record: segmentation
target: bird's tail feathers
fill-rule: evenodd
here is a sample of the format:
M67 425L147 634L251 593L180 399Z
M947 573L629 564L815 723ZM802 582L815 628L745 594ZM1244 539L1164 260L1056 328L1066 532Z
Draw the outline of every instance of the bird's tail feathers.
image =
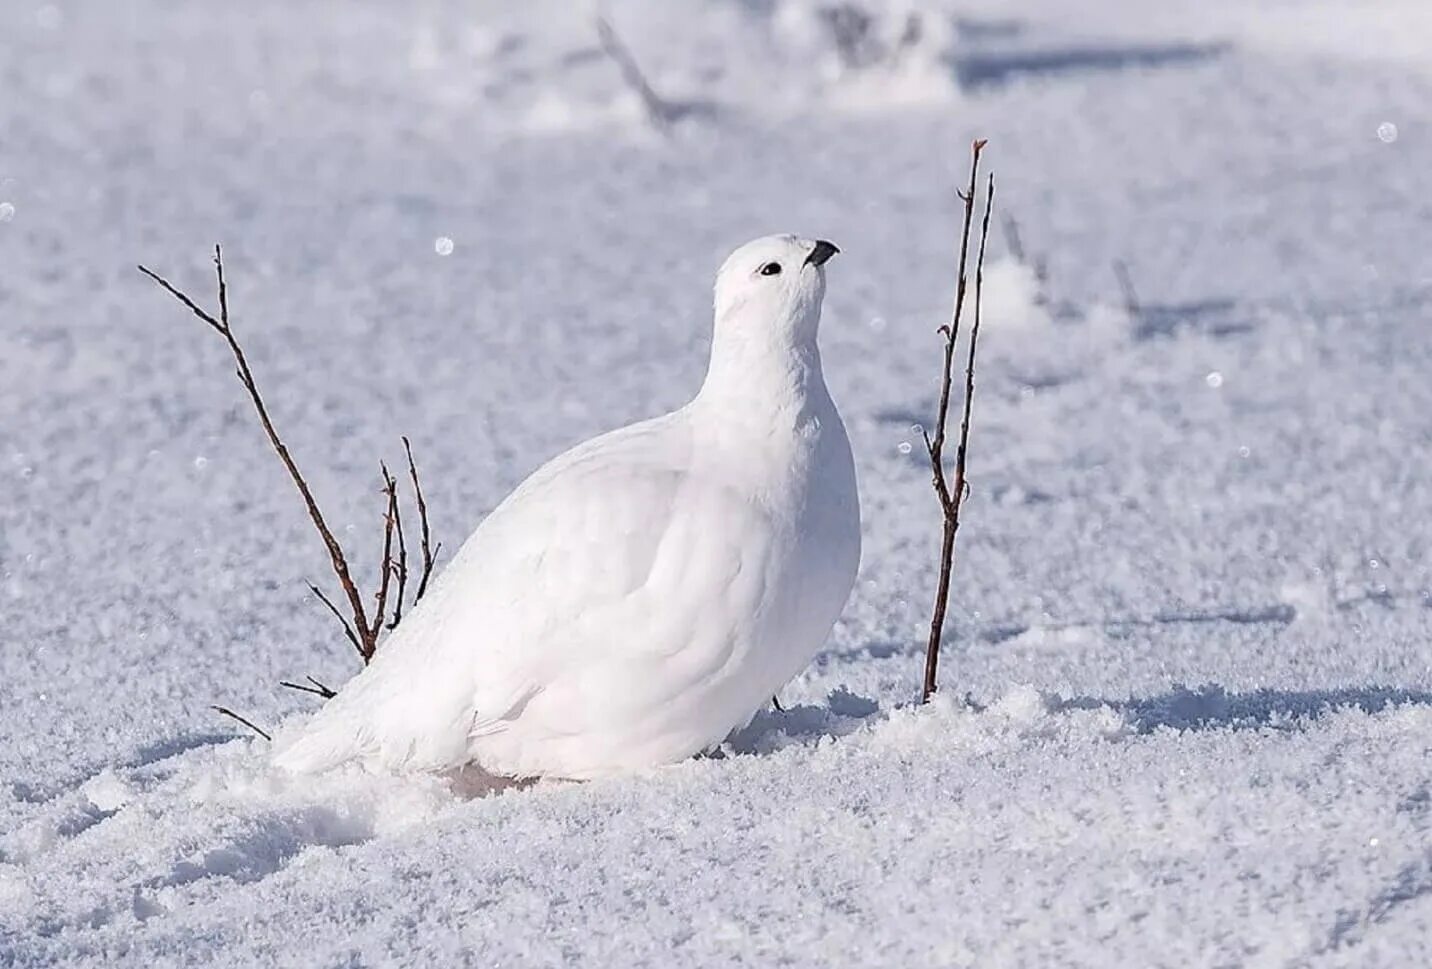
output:
M275 739L275 747L271 760L276 767L294 773L320 773L362 756L362 739L349 718L331 715L336 711L325 709L308 722L287 735L281 734Z

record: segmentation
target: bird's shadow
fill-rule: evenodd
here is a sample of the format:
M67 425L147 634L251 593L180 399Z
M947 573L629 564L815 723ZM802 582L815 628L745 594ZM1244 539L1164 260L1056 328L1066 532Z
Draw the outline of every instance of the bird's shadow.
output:
M1032 632L1056 632L1085 629L1101 629L1112 638L1125 637L1141 629L1168 626L1229 623L1239 625L1266 625L1287 626L1297 618L1296 608L1284 603L1251 606L1234 604L1188 609L1172 608L1160 609L1150 616L1117 617L1091 621L1083 620L1044 623L1036 625L1014 622L1001 622L985 625L973 633L984 642L996 645Z
M1432 706L1432 692L1377 685L1310 690L1262 689L1234 694L1215 684L1205 684L1192 689L1181 685L1151 697L1116 700L1087 696L1053 700L1053 710L1071 710L1109 708L1121 712L1138 732L1145 733L1165 728L1183 731L1222 729L1255 729L1272 726L1291 726L1317 720L1341 710L1354 709L1371 715L1399 705Z
M1432 707L1432 692L1380 685L1307 690L1262 689L1234 694L1214 683L1195 687L1179 686L1151 696L1115 699L1086 695L1067 697L1044 695L1049 714L1108 708L1124 717L1134 733L1145 734L1164 729L1186 732L1275 728L1298 730L1331 714L1350 709L1373 715L1395 706L1411 705ZM762 711L746 726L732 733L721 747L706 756L718 758L735 755L769 755L792 746L807 746L826 738L841 738L880 718L882 710L878 702L842 689L832 691L825 706L805 705ZM986 713L987 705L967 696L963 704L975 717Z
M880 712L879 704L874 700L854 694L842 687L829 692L825 706L799 705L780 710L768 708L760 712L745 726L733 732L722 746L707 755L718 758L728 755L766 755L796 744L804 744L827 737L841 737L853 732Z

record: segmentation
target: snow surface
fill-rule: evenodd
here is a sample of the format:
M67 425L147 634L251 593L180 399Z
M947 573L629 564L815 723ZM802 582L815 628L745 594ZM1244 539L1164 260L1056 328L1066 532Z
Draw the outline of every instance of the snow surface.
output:
M1389 966L1421 965L1432 939L1432 319L1432 14L1416 1L1148 4L1038 1L883 5L841 53L816 2L612 3L606 10L676 118L669 136L656 135L598 47L590 17L560 5L429 3L92 3L0 4L0 965L383 964ZM266 770L263 746L206 708L221 701L269 725L312 706L274 682L306 673L341 682L355 661L302 584L327 575L323 553L250 414L221 345L132 269L141 260L207 293L209 245L226 243L235 316L277 419L342 533L376 559L377 461L411 433L448 549L529 470L576 440L682 402L702 377L714 266L739 241L775 230L835 239L824 338L827 372L852 434L864 496L865 556L856 593L826 652L720 754L628 779L482 793L462 784L348 773L297 782ZM973 135L989 136L1002 213L1018 220L1022 264L1002 223L993 244L968 508L939 703L913 708L934 567L937 516L913 426L931 413L938 326L950 300L957 182ZM1140 305L1130 314L1111 265L1125 262Z

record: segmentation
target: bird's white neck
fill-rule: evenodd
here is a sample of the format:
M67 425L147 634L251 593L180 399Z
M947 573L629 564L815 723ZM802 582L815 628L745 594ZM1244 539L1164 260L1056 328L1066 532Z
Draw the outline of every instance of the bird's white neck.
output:
M813 339L794 347L773 347L758 339L742 339L726 334L727 338L715 340L706 378L693 404L696 408L718 414L721 421L742 423L759 433L769 433L796 425L831 406L823 375L819 350Z

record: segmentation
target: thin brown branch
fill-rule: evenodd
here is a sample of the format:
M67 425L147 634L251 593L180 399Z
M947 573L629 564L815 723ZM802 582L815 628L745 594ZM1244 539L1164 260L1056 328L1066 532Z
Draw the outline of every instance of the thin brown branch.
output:
M328 609L341 624L348 639L358 653L361 659L365 656L363 644L347 618L342 614L328 597L313 583L308 584L309 589Z
M932 439L927 439L927 450L931 465L934 486L942 508L947 514L952 501L944 472L943 455L953 374L953 363L967 287L967 262L980 155L986 144L984 139L973 141L971 170L968 191L956 191L965 206L958 264L956 293L950 323L940 329L944 339L944 349L941 388L935 423L935 433Z
M937 669L952 570L955 533L947 514L943 521L940 555L940 570L938 576L935 603L927 647L921 702L927 702L937 688Z
M953 492L957 497L953 511L953 529L958 531L960 510L967 493L966 462L975 384L975 359L981 319L983 267L995 190L993 174L989 174L986 201L976 262L974 314L970 335L966 368L966 383L959 440L956 455Z
M226 283L222 261L222 254L220 245L216 243L214 257L217 279L218 298L220 307L220 318L222 323L223 331L226 336L230 334L230 326L228 310L227 291Z
M393 543L397 501L396 482L383 462L380 466L384 483L383 492L386 497L383 549L380 570L379 587L375 597L375 613L372 626L365 637L365 644L368 648L365 654L365 662L369 662L374 654L378 637L382 630L386 617L387 604L393 571Z
M327 524L307 483L275 428L244 353L231 328L221 247L216 244L214 254L221 316L216 320L165 279L143 266L139 268L198 317L223 336L235 361L238 377L248 393L271 445L278 455L304 502L310 518L327 548L333 569L348 600L354 622L350 627L345 620L345 631L358 630L363 640L358 649L367 661L376 647L378 624L369 625L361 596L351 576L347 559L341 546Z
M333 690L311 676L306 676L309 685L295 683L290 681L280 681L280 686L298 691L317 695L325 699L329 699L337 695Z
M421 547L423 559L423 569L413 602L414 605L424 597L431 576L437 551L441 549L441 543L435 548L430 545L430 529L426 503L413 457L409 439L404 435L403 440L420 520L421 538Z
M222 715L230 718L242 724L267 741L272 741L272 736L267 732L244 717L227 708L215 705L212 709Z
M140 271L154 281L189 309L192 313L221 334L225 332L224 326L196 304L185 294L177 289L165 279L141 264L137 266Z
M394 629L402 619L406 596L409 568L396 479L382 464L383 486L386 502L382 558L371 623L351 571L346 554L324 518L312 492L275 427L242 346L234 334L230 319L227 281L220 246L215 245L214 256L219 312L217 318L164 278L141 264L138 269L224 339L234 361L236 375L248 394L267 437L304 502L307 511L328 552L332 566L347 599L351 614L347 617L315 583L308 588L339 622L345 635L365 665L373 660L382 631ZM409 442L405 436L404 445L420 516L423 571L413 604L425 594L440 544L432 547L426 504ZM337 693L309 675L308 685L284 680L281 686L329 699ZM227 708L214 708L267 738L269 734ZM396 602L389 598L396 577ZM397 537L397 554L394 558L394 533ZM391 621L387 618L390 601L392 605Z
M947 483L943 461L949 400L953 378L953 358L959 331L967 285L966 271L980 156L985 140L973 142L969 189L959 194L965 205L961 238L956 297L951 323L943 329L945 338L940 399L933 439L926 435L927 448L931 461L933 484L943 514L939 572L927 647L921 702L928 701L937 688L938 662L948 602L956 536L960 522L960 509L968 488L965 471L974 383L975 352L981 316L982 271L993 201L993 176L989 180L976 265L974 320L966 368L965 395L953 486Z
M409 571L404 528L402 522L400 505L395 499L391 506L392 515L398 546L398 554L391 567L397 581L397 585L392 618L386 627L390 631L398 626L402 619Z

